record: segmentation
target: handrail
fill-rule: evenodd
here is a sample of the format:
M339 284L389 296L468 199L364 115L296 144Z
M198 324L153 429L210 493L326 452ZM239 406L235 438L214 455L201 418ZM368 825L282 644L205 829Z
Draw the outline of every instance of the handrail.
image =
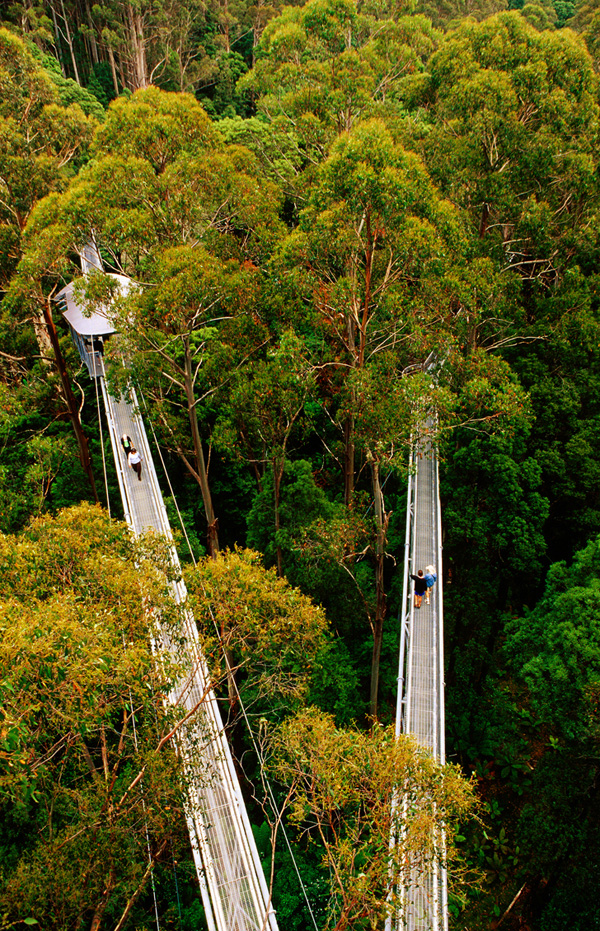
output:
M400 638L396 719L396 735L409 732L442 764L445 760L444 717L444 677L441 511L439 492L439 469L436 449L429 439L434 425L429 421L421 436L414 439L411 450L407 490L406 536L402 603L400 609ZM427 868L414 863L410 879L394 891L397 903L386 920L385 931L448 931L447 873L444 860L445 838L443 832L433 840L440 853ZM437 580L431 592L431 605L416 611L408 575L430 562L436 565ZM392 824L400 807L408 810L402 799L394 797L392 804ZM432 355L420 369L430 369L436 359ZM391 837L392 846L399 838Z

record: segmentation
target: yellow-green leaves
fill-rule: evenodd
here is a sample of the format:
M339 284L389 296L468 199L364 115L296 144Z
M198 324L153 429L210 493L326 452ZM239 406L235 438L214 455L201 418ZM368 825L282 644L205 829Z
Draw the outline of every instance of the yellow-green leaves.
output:
M457 821L474 810L474 795L470 785L453 766L441 767L408 737L395 738L393 728L376 727L369 732L336 728L332 717L311 708L287 720L271 734L269 744L271 770L289 791L291 820L323 853L323 865L333 879L326 928L353 929L366 919L372 927L381 927L390 907L403 908L395 898L394 880L408 882L410 871L418 863L423 866L444 860L439 838L442 827L446 830L446 859L455 857L454 834ZM396 837L397 845L390 848L390 836Z
M191 156L219 146L220 136L203 109L193 96L187 94L165 93L154 86L136 92L131 99L117 98L110 106L106 121L97 131L92 151L97 155L118 154L123 157L141 158L149 162L158 174L184 153Z
M504 258L507 266L524 278L549 284L560 279L579 248L598 203L597 179L599 110L597 99L597 81L591 60L583 44L570 30L537 33L517 12L501 14L482 23L467 22L447 37L429 63L436 95L433 126L424 146L432 175L452 199L468 209L475 230L482 241L482 247Z
M240 82L242 88L251 90L260 95L259 107L269 120L279 119L301 140L307 159L317 162L322 158L331 142L385 102L393 99L400 79L422 67L422 62L433 48L435 36L430 23L421 17L402 19L403 10L394 5L360 7L352 0L312 0L301 8L289 7L265 28L255 66Z
M183 799L178 762L171 745L160 741L177 724L179 709L163 710L163 697L182 668L171 660L156 664L150 645L151 626L158 610L166 622L174 612L152 546L135 547L127 526L114 522L98 508L83 505L33 522L20 537L0 536L0 816L3 852L0 874L0 913L16 920L25 912L44 916L43 927L56 930L82 922L102 902L109 902L119 915L130 897L144 886L149 859L156 863L180 833Z
M326 619L323 611L298 590L293 588L273 571L264 569L258 554L248 550L237 550L219 556L216 560L205 559L187 573L186 580L191 594L197 620L209 645L217 635L231 657L239 675L242 695L250 704L257 701L263 706L279 706L288 711L305 697L310 682L311 668L317 654L324 646L326 634ZM215 659L218 667L223 663L218 650Z
M53 191L63 188L66 181L65 167L85 150L90 141L95 121L85 116L79 106L63 107L58 105L56 88L48 76L21 40L4 29L0 29L0 288L4 290L20 256L20 236L36 201Z

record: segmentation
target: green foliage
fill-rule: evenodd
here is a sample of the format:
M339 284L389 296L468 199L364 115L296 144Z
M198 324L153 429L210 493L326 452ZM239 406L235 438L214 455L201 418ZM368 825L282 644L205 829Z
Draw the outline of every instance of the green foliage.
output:
M261 491L255 495L248 517L248 542L263 552L268 565L276 563L276 550L279 545L287 578L323 606L335 629L354 652L357 640L362 641L362 623L366 623L364 603L352 573L352 554L362 549L369 533L368 524L345 510L341 505L332 503L315 480L311 464L305 460L287 461L283 474L280 489L279 528L274 534L274 496L272 475L268 474L263 481ZM372 573L363 574L363 582L372 594ZM360 717L363 708L359 699L349 717Z
M95 121L87 118L81 107L71 100L59 107L60 97L55 84L45 69L38 63L25 44L3 27L0 31L0 88L2 99L0 106L0 168L2 196L0 206L0 286L4 291L19 258L21 233L36 201L51 191L60 189L66 181L65 167L86 149Z
M296 717L285 721L270 738L271 767L274 773L290 790L289 819L307 839L312 839L323 848L323 867L331 872L334 878L325 928L351 929L365 917L373 924L385 920L393 895L393 877L402 882L407 865L413 857L429 862L436 858L435 828L443 823L446 833L447 855L451 861L456 853L454 842L456 820L473 810L474 799L469 783L462 779L454 767L439 767L407 737L396 738L392 729L376 727L370 732L336 728L331 717L311 708ZM407 801L406 815L393 806L392 799L399 790ZM397 830L402 822L396 845L390 849L389 835Z
M532 694L532 703L538 714L566 739L581 740L590 727L586 719L588 690L600 682L600 662L597 599L600 592L600 540L595 540L577 554L572 566L567 568L564 563L554 564L548 574L544 595L525 622L514 622L506 648L514 660L519 657L520 671Z
M231 51L222 55L217 59L218 71L210 97L200 96L200 100L209 114L218 118L233 118L237 115L242 117L247 114L248 106L245 96L238 91L236 87L238 80L249 70L242 55L237 52Z
M431 59L428 91L434 100L433 123L424 143L427 161L434 177L451 198L466 207L488 253L500 257L524 278L551 282L559 278L587 235L587 222L582 213L565 207L583 191L587 192L584 209L593 211L597 196L595 169L597 154L597 91L592 62L582 42L569 31L539 33L516 12L504 13L478 24L467 22L447 37ZM452 126L450 134L443 127Z
M78 105L86 116L91 117L100 122L105 118L105 108L108 103L108 99L104 97L98 80L93 76L88 87L83 87L76 81L71 78L65 78L56 59L49 55L41 55L41 63L57 89L61 104L65 107L69 107L73 105Z
M262 36L254 68L239 84L243 91L249 90L258 96L258 108L277 126L288 128L299 141L306 158L312 162L321 160L332 141L341 134L349 131L360 119L376 115L380 105L394 100L394 91L402 75L420 71L426 58L434 48L437 35L426 18L403 16L404 4L360 7L351 0L311 0L302 7L287 7L279 17L268 25ZM297 184L294 189L302 196Z
M219 139L203 109L190 95L166 93L152 87L138 92L130 98L119 97L112 103L103 126L96 132L92 153L143 159L151 164L158 175L179 156L197 154L213 147Z
M262 568L259 555L249 550L237 550L214 559L206 558L186 573L186 581L193 600L195 617L205 637L206 649L212 654L216 679L221 677L224 658L217 646L219 642L227 654L228 662L239 672L240 694L246 708L254 714L263 713L268 709L278 713L287 712L305 701L316 657L327 649L326 619L323 611L298 590L293 588L271 570Z
M263 552L269 565L275 563L275 546L280 545L284 555L284 561L293 581L298 584L299 580L291 567L296 541L302 529L320 519L330 522L337 510L329 501L324 492L316 483L313 475L311 463L306 460L287 461L284 470L281 485L281 498L279 512L279 529L274 537L273 531L274 523L274 495L272 474L268 474L262 482L263 488L255 495L248 517L248 544Z
M30 915L47 928L62 928L104 913L116 922L133 896L132 907L147 882L148 855L154 863L178 856L184 836L183 797L177 757L162 738L176 723L177 713L166 712L157 696L169 689L181 668L167 660L159 669L150 650L149 604L162 611L165 622L172 614L155 545L136 548L126 527L111 521L100 509L84 505L51 518L36 519L19 538L0 536L1 628L0 670L2 721L0 736L0 910L11 921ZM136 922L134 906L130 921Z
M597 538L577 554L571 566L561 563L554 564L548 574L544 593L534 610L510 623L504 654L515 675L528 686L527 705L541 720L546 736L545 746L537 747L531 768L532 791L521 811L518 826L520 840L534 868L554 876L551 892L543 901L542 927L554 928L569 907L574 927L583 927L586 920L597 921L597 909L588 907L586 894L579 900L576 894L590 888L594 866L585 853L592 849L597 832L598 814L593 786L598 777L598 694L600 679L596 599L600 583L600 542ZM560 876L555 872L560 863Z
M348 775L342 747L367 760L351 723L365 721L368 669L381 663L383 721L395 686L396 614L403 543L406 450L426 415L436 417L442 479L448 751L475 773L492 825L467 824L461 843L470 868L486 873L486 891L451 899L458 922L474 931L500 918L521 886L524 890L503 922L526 921L533 931L594 926L598 717L596 544L545 577L549 561L568 560L600 532L598 325L598 14L593 4L519 3L503 13L497 0L402 4L317 0L279 12L278 2L254 8L144 3L135 33L117 3L97 4L74 38L74 61L64 39L58 45L65 70L77 66L95 101L47 57L43 68L13 33L0 34L1 284L10 289L0 317L0 529L6 532L86 495L39 317L48 292L74 277L73 258L93 232L109 265L140 282L125 300L99 275L80 286L90 306L113 298L121 336L106 348L114 391L124 388L123 352L146 398L196 554L220 544L252 543L281 578L241 551L202 563L189 582L203 626L216 611L236 673L227 683L233 717L236 684L257 714L282 718L312 702L336 718L314 717L342 781ZM4 808L6 884L51 874L47 895L59 902L68 860L32 839L46 836L34 792L50 778L43 767L30 779L30 718L14 715L6 745L17 773L9 786L22 808ZM93 651L96 621L81 589L72 597L43 589L43 577L19 561L16 571L45 604L19 609L32 630L88 623L78 638ZM322 925L357 883L364 864L330 900L321 840L299 845ZM309 926L285 856L276 873L277 910L287 928ZM49 42L39 6L15 4L11 22L42 44ZM78 749L67 748L65 778L76 778L90 818L98 809ZM88 156L90 101L99 117L115 92L109 49L123 93L109 107ZM181 927L195 927L204 917L191 898L182 904ZM134 830L114 847L124 857L139 844ZM135 91L144 70L156 86ZM426 373L417 369L432 352L437 364ZM47 671L39 669L37 688L49 687ZM217 653L217 636L206 626L207 643ZM101 62L85 60L95 40ZM223 659L214 659L215 674L226 679ZM54 681L61 702L69 687ZM144 927L141 904L132 925ZM96 570L82 556L85 578Z

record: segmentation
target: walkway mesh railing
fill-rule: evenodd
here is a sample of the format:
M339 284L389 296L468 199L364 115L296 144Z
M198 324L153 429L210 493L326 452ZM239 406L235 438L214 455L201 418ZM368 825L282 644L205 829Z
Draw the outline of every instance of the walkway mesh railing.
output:
M396 734L411 734L441 763L445 763L443 630L442 547L438 465L436 451L431 439L434 423L427 422L413 447L408 482L403 598L400 616L400 649L396 719ZM397 914L388 920L385 931L448 931L447 878L444 862L444 839L441 835L433 840L440 855L428 864L411 863L410 881L397 891L399 903ZM436 568L437 581L430 593L430 604L423 603L420 609L415 608L411 575L431 564ZM403 799L396 799L396 805L403 810Z

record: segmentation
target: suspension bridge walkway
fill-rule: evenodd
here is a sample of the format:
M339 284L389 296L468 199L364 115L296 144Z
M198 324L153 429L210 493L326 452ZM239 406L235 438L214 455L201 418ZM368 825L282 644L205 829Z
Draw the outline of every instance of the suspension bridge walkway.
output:
M177 744L184 763L188 786L187 822L209 931L277 931L277 922L228 743L207 666L201 651L196 624L186 605L187 596L175 547L170 546L171 559L179 581L172 583L172 596L182 607L184 619L183 646L172 644L165 630L153 645L157 651L176 650L178 659L183 652L188 664L187 674L168 698L185 713L195 712ZM102 340L115 332L108 313L99 311L89 316L83 315L71 283L56 296L70 327L75 342L92 378L100 385L125 517L135 533L156 532L172 541L172 534L135 390L130 387L126 396L119 399L112 396L107 385ZM142 457L142 479L129 467L120 439L124 434L130 437ZM83 274L102 269L98 253L89 245L82 253ZM129 286L128 279L115 275L123 289Z
M442 546L438 464L436 452L432 439L434 424L430 420L424 424L413 446L409 471L403 590L396 718L396 734L411 734L440 763L445 763L444 710L443 603L441 575L442 563ZM398 917L387 921L386 931L448 931L447 880L446 869L441 862L411 865L410 881L400 892L401 905ZM437 572L437 582L430 591L430 605L423 599L421 608L416 608L410 576L432 564ZM437 849L443 853L444 838L435 838Z

